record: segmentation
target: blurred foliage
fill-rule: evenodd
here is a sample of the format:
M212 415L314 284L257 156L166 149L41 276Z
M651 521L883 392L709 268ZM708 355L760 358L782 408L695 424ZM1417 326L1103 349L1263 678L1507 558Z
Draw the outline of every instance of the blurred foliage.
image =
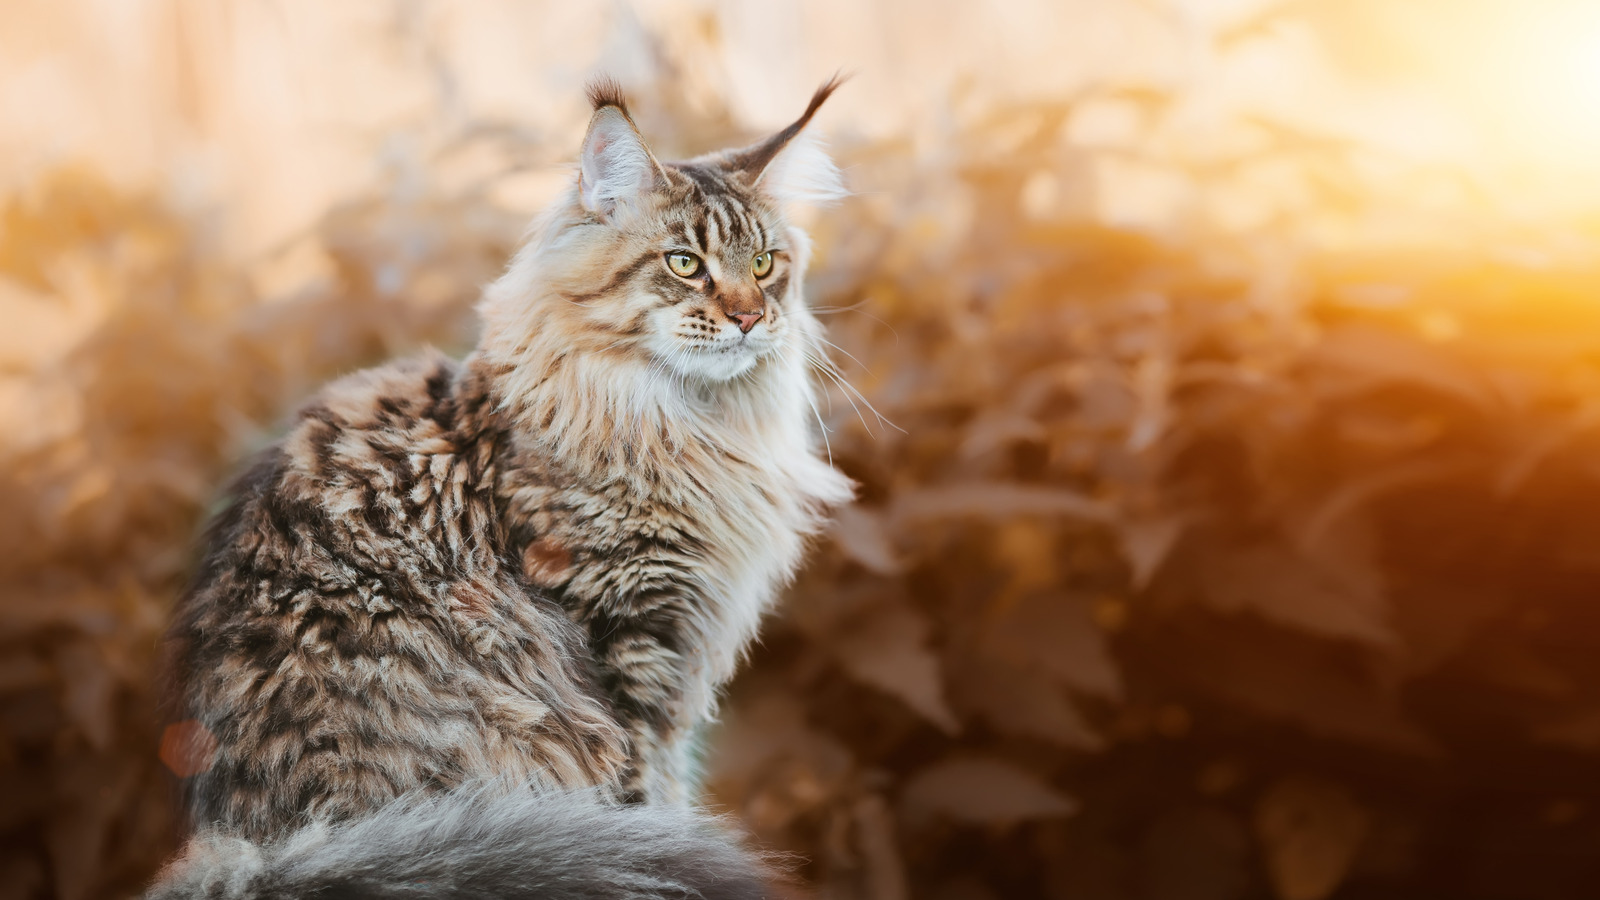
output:
M766 842L801 855L795 897L1126 900L1581 897L1600 877L1600 791L1587 776L1600 754L1600 532L1600 303L1600 260L1556 239L1340 257L1297 250L1295 205L1320 190L1359 196L1359 177L1288 137L1202 175L1170 169L1216 193L1263 165L1292 187L1282 216L1231 238L1196 224L1167 231L1113 227L1095 211L1093 174L1106 160L1070 138L1072 119L1102 97L951 113L931 152L893 141L842 149L862 195L819 218L812 292L851 386L836 382L824 414L832 458L862 485L735 683L710 753L710 790ZM156 639L191 561L191 540L220 482L297 402L326 378L432 341L459 353L471 345L471 300L513 249L521 226L481 184L447 187L447 148L395 176L389 190L330 211L311 232L243 267L217 253L208 216L107 187L87 172L64 170L6 201L0 224L0 305L17 330L0 343L0 580L0 896L77 899L131 893L174 846L173 778L157 762ZM668 144L700 149L736 130L723 113L697 115L662 88L636 105L679 110L651 124ZM531 151L503 133L481 134L515 168Z
M0 214L0 305L22 329L5 343L0 450L0 646L0 831L0 896L77 898L131 893L175 846L174 787L159 765L158 644L170 604L186 577L199 523L230 469L302 398L327 378L431 340L459 349L468 344L465 309L513 248L512 220L489 209L385 197L330 211L316 231L277 256L312 255L328 275L289 295L263 299L252 285L263 274L232 270L210 248L204 221L182 218L151 199L120 194L87 173L67 169L9 200Z

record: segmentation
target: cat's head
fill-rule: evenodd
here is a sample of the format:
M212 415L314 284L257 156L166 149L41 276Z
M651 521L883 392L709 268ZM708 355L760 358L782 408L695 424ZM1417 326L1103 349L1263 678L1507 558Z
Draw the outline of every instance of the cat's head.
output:
M570 350L603 354L702 382L730 382L804 338L810 320L799 287L810 245L807 236L789 223L786 214L792 204L830 200L843 193L839 172L805 127L839 82L835 78L819 88L798 120L759 143L678 162L659 162L639 132L616 85L602 80L589 89L594 110L582 146L575 184L552 211L508 275L513 296L490 297L485 312L508 327L506 306L530 302L544 304L536 327L561 329Z

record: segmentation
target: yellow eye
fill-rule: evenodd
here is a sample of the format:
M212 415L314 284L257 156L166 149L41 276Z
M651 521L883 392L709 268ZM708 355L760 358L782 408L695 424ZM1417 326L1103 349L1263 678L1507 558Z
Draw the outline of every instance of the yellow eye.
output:
M752 260L752 271L755 277L759 279L764 277L769 274L773 266L773 259L771 251L760 254Z
M676 275L686 278L696 275L701 270L701 262L699 258L692 254L685 252L673 252L666 255L666 261L669 267Z

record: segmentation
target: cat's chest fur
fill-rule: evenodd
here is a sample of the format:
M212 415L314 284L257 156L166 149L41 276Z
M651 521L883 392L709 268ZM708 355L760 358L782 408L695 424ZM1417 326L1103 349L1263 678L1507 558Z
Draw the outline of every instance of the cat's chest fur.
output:
M780 585L792 573L816 517L808 492L781 468L789 453L757 434L730 448L695 447L678 454L669 468L638 459L625 477L596 478L593 473L576 473L543 457L537 449L514 444L497 462L497 492L512 553L530 584L555 596L596 639L621 620L652 619L684 636L672 650L682 656L692 706L704 706L710 689L728 678Z

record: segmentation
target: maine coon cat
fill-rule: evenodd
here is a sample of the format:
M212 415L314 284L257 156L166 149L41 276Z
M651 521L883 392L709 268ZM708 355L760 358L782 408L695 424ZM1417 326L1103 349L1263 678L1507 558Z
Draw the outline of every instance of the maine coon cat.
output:
M801 296L809 239L785 218L790 205L840 194L839 174L805 128L838 81L820 87L799 120L759 144L676 163L658 162L641 138L615 85L597 82L576 176L481 303L483 339L461 363L432 354L356 374L329 385L241 480L209 531L203 564L170 629L177 713L201 762L183 786L196 833L153 896L481 896L600 897L757 896L762 863L688 805L694 800L693 735L828 508L849 499L849 483L819 457L808 358L817 352L820 329Z

